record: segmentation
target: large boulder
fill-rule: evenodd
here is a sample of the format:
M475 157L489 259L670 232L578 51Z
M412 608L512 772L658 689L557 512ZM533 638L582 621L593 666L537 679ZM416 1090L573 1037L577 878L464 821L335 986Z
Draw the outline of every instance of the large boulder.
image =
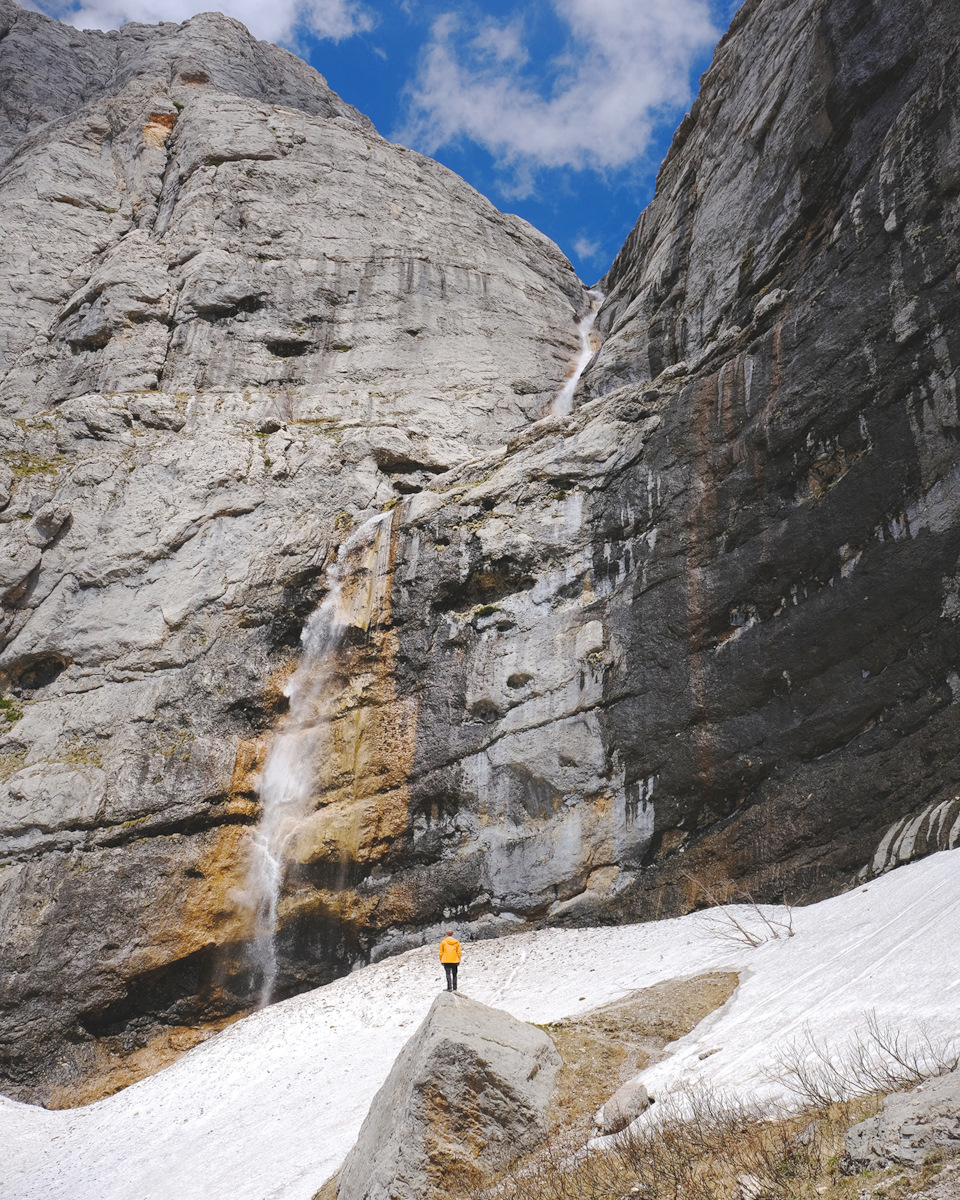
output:
M955 1153L960 1150L960 1069L927 1081L911 1092L899 1093L887 1097L876 1115L852 1128L846 1135L845 1164L849 1171L881 1169L894 1165L910 1167L920 1165L929 1154L936 1151Z
M429 1200L454 1194L457 1188L476 1186L542 1140L547 1131L547 1111L561 1059L548 1035L535 1027L457 993L442 993L401 1053L372 1104L355 1145L346 1160L339 1179L337 1200Z

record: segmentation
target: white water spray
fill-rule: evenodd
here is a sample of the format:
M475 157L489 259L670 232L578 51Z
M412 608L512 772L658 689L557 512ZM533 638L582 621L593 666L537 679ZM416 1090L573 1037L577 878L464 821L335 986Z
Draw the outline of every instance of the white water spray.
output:
M391 513L383 513L362 524L340 548L328 572L329 593L308 620L301 635L303 655L284 691L290 701L289 711L268 752L260 789L262 819L253 839L253 854L245 885L244 904L254 917L250 961L260 979L258 1008L270 1004L278 973L276 929L288 847L310 814L317 773L328 746L330 725L339 697L336 689L337 653L350 626L371 627L378 615L378 585L389 569ZM343 584L351 556L358 548L371 547L376 541L376 558L367 588L355 588L347 596Z
M572 374L550 405L549 415L568 415L573 411L574 397L577 385L584 371L598 348L595 342L593 330L600 307L604 297L600 290L592 289L587 293L590 298L590 306L587 312L578 323L578 330L581 341L581 349Z

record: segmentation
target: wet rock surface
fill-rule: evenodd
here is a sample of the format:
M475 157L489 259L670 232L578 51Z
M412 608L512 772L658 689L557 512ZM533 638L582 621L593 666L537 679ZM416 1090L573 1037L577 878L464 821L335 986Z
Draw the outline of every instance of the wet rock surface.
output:
M82 1079L100 1054L144 1049L160 1031L223 1018L250 1003L249 926L240 905L269 734L283 718L302 625L323 597L335 549L364 518L393 504L387 542L358 555L346 585L370 599L338 653L339 698L312 816L292 850L279 911L281 995L464 921L480 936L536 922L619 921L677 913L732 881L764 900L814 898L960 839L957 378L960 235L960 15L950 5L748 0L721 46L661 171L657 194L606 276L596 329L604 338L568 416L543 417L581 349L576 325L590 301L558 249L433 162L386 142L307 67L216 14L172 26L83 35L0 0L7 158L0 170L6 268L0 300L0 585L3 589L0 902L5 926L0 1021L5 1088L37 1100Z
M373 1101L358 1138L338 1177L337 1200L436 1200L454 1193L465 1194L534 1146L546 1135L549 1104L561 1059L549 1037L538 1028L457 993L439 995L424 1022L402 1050L387 1079Z

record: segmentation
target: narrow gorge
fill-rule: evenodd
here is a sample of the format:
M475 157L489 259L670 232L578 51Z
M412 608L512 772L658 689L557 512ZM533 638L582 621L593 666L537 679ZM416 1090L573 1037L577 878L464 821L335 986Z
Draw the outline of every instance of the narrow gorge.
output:
M928 0L744 0L660 169L656 193L605 276L588 288L553 242L430 159L387 141L303 62L216 13L174 24L82 32L0 0L0 214L5 264L0 300L0 916L0 1091L57 1107L110 1091L262 1001L291 995L434 936L450 922L475 939L542 925L619 923L688 913L709 889L746 888L760 901L814 901L960 840L960 408L960 10Z

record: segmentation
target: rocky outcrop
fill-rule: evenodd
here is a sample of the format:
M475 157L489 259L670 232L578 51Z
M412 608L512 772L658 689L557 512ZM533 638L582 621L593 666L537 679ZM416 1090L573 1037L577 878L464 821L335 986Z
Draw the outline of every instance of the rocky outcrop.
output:
M956 1070L926 1081L911 1092L893 1094L885 1098L879 1112L851 1129L846 1136L844 1166L846 1171L882 1170L890 1166L919 1167L931 1155L953 1155L960 1151L960 1074Z
M532 921L626 920L677 912L734 881L761 899L813 897L960 839L957 378L960 233L960 14L931 0L746 0L662 166L656 195L606 276L596 328L604 339L567 416L543 417L581 348L576 323L590 301L557 248L433 162L384 141L302 64L214 14L179 25L82 35L0 0L12 153L0 171L7 288L0 294L3 568L2 901L6 934L0 1008L7 1088L33 1098L165 1030L242 1009L253 992L242 891L269 735L282 719L301 626L327 590L328 564L349 530L392 504L392 519L341 568L355 617L324 672L337 685L310 818L290 847L279 905L279 993L290 992L461 921L481 934ZM63 59L55 87L39 82Z
M561 1059L548 1036L535 1027L456 993L438 995L426 1019L401 1052L373 1103L337 1181L337 1200L437 1200L455 1194L468 1194L541 1141L548 1131L547 1111Z
M158 78L166 84L206 86L264 103L286 105L318 117L339 117L372 131L371 121L337 96L313 70L295 56L275 46L254 41L241 23L217 13L205 13L183 24L166 23L156 26L131 23L112 31L83 30L61 24L6 0L0 4L0 40L5 42L0 60L0 93L3 97L3 126L0 130L0 162L13 154L29 136L43 129L49 137L50 123L73 116L89 102L116 94L133 80Z

